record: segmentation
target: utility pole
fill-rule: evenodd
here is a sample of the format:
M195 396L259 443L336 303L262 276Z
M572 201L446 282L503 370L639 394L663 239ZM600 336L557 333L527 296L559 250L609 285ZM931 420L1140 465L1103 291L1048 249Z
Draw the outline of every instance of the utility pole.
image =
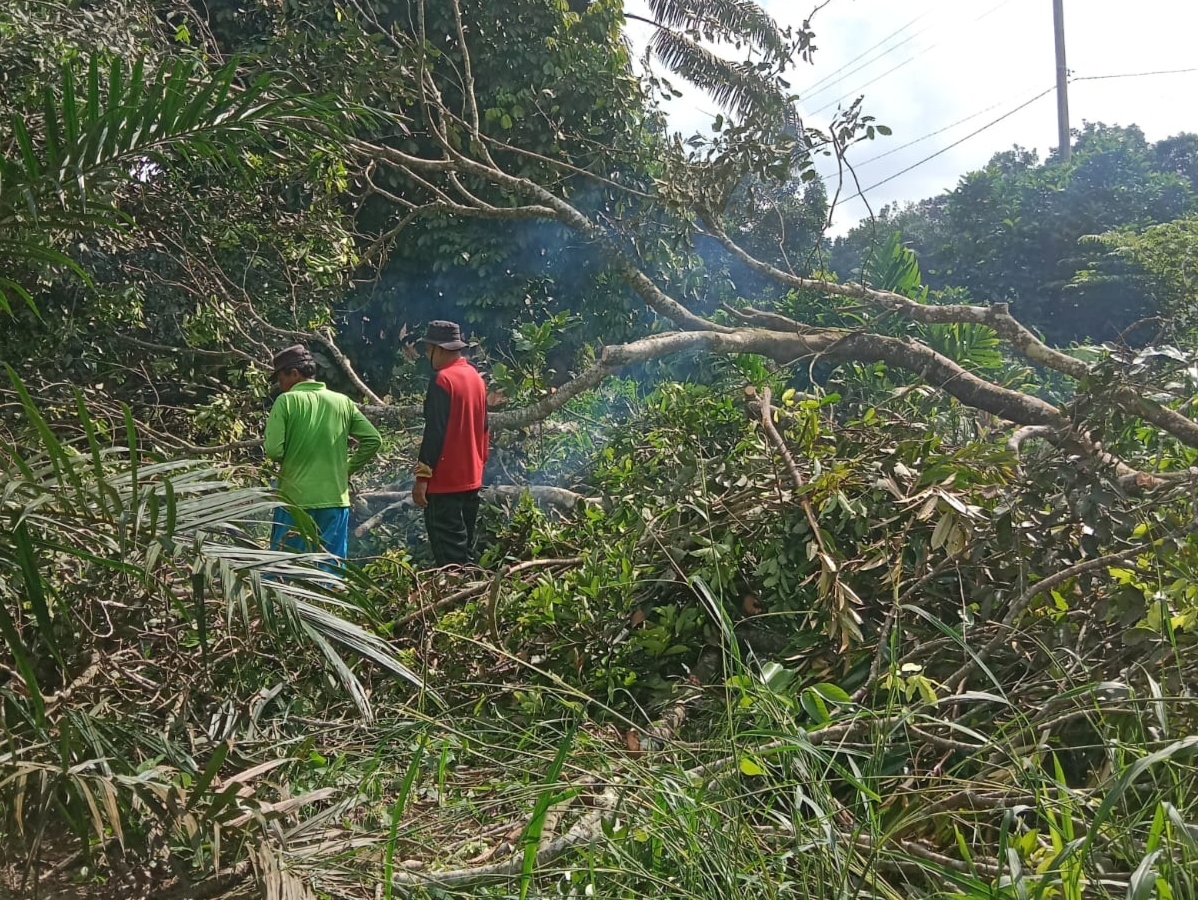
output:
M1071 155L1071 143L1068 102L1068 71L1066 63L1063 0L1053 0L1056 60L1059 156L1063 162L1068 162Z

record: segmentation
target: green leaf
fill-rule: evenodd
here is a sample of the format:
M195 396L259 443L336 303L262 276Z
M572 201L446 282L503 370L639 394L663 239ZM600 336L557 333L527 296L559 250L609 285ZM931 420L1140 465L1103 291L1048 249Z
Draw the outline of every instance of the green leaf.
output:
M22 154L26 172L26 177L32 182L41 176L41 168L38 162L29 133L26 128L22 117L15 114L10 117L10 126Z
M746 755L741 755L739 762L739 771L744 775L752 777L761 776L765 775L765 769L750 757Z
M820 683L810 686L808 689L814 692L827 701L839 705L847 705L851 704L851 697L845 690L834 684L828 683Z
M33 704L36 717L39 722L44 721L44 704L29 654L5 602L0 602L0 635L4 640L20 674Z
M189 790L189 798L185 810L190 813L204 797L205 793L222 766L232 746L232 742L226 740L217 745L209 762L199 777L191 786Z
M801 694L801 703L804 709L817 724L824 725L831 721L831 717L822 696L808 688Z
M1161 856L1163 850L1153 850L1145 855L1132 874L1128 883L1127 900L1147 900L1154 896L1157 878L1157 873L1155 867L1156 860Z

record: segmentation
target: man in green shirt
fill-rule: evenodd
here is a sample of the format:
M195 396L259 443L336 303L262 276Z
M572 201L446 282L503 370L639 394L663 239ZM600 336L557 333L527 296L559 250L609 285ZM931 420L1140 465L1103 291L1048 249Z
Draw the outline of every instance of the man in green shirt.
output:
M279 352L273 359L273 377L282 392L270 410L265 431L265 456L280 463L278 490L285 503L303 509L317 527L322 548L341 561L347 556L349 505L348 478L375 457L381 445L379 434L349 397L329 389L314 379L316 368L313 357L304 345L294 345ZM271 543L275 549L290 549L305 552L311 549L288 510L280 507L275 512ZM348 437L356 438L357 448L351 458L348 451Z

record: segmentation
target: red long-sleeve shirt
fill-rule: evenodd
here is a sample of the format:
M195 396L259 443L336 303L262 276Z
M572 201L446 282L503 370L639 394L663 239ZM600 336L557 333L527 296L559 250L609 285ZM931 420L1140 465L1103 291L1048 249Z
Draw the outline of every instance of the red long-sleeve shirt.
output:
M424 403L425 427L418 460L433 471L428 484L428 493L453 493L478 489L482 484L483 472L489 449L485 383L475 368L464 358L460 357L436 372L430 383Z

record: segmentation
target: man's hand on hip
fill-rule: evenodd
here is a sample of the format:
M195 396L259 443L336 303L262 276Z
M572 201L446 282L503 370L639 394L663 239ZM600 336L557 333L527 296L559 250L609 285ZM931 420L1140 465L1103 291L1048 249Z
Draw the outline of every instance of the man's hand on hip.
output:
M415 505L421 508L427 507L428 503L427 491L428 485L427 480L419 479L415 482L412 492L412 498Z

